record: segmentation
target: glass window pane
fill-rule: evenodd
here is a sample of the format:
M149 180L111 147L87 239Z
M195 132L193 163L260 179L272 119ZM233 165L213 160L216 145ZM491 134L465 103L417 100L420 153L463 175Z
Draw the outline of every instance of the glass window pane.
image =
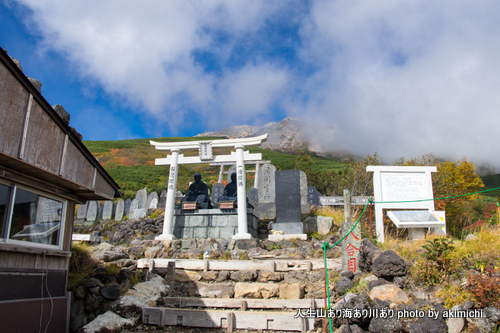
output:
M7 211L8 207L8 204L10 200L10 188L7 186L0 184L0 238L4 237L3 236L3 233L6 217L8 213Z
M53 200L19 188L16 190L10 234L10 239L33 242L52 245L58 245L59 237L59 232L61 224L63 207L63 203L59 201Z

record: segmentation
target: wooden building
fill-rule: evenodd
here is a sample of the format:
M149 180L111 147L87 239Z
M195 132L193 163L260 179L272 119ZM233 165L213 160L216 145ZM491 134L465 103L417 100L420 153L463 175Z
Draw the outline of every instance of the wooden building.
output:
M70 301L67 291L67 283L73 221L76 203L83 203L89 200L111 200L120 195L118 186L86 148L74 132L59 116L6 53L0 47L0 320L2 332L68 332Z

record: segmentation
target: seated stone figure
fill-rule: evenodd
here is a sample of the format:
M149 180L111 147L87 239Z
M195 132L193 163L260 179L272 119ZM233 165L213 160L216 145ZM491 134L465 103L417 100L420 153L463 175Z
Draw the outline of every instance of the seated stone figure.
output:
M227 184L222 195L219 199L219 202L230 201L236 202L237 200L237 191L236 174L234 171L231 175L231 182Z
M211 208L210 202L209 198L207 185L201 181L201 173L195 173L194 178L195 182L190 185L186 195L182 198L181 203L186 202L195 202L199 203L202 208Z

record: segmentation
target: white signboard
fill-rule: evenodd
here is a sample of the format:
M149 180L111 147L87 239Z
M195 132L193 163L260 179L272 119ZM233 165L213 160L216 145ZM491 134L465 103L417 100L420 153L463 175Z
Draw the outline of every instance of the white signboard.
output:
M367 166L366 171L373 172L376 226L378 241L384 242L383 209L422 209L434 211L434 207L432 183L431 172L437 172L436 166Z

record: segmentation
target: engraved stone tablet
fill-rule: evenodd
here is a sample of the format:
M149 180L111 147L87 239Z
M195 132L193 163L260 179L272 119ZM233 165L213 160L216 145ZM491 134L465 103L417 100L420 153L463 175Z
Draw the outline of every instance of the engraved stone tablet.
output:
M129 197L126 201L125 199L124 215L127 215L128 216L130 212L130 208L132 200Z
M131 217L134 216L134 212L137 208L138 210L138 203L137 199L133 199L135 200L132 200L129 211L129 218L133 218Z
M259 169L258 183L257 187L258 191L258 203L274 203L276 199L275 192L275 177L276 169L274 165L270 164L264 164Z
M222 196L222 195L224 191L224 185L221 183L217 183L213 185L212 190L212 195L211 200L213 205L214 204L218 203L220 196Z
M158 200L157 198L153 198L150 203L148 208L151 209L156 209L158 206Z
M124 214L124 210L125 204L123 199L119 199L116 206L115 219L117 221L121 221L123 218Z
M250 188L247 194L248 202L253 206L255 206L256 203L258 203L258 191L257 189L252 187L253 188Z
M308 214L310 210L310 208L309 204L307 200L307 193L308 195L307 188L307 177L304 171L299 170L300 176L300 187L301 207L301 214Z
M156 204L154 208L157 208L158 202L158 196L157 192L151 192L148 197L147 199L146 208L150 209L154 207L151 207L151 203L155 198L156 200Z
M142 208L146 209L147 199L147 188L145 188L138 191L137 191L135 199L137 200L138 207L136 208Z
M106 221L109 220L111 220L113 211L113 202L108 200L109 201L105 201L103 207L103 214L102 219Z
M320 201L319 197L322 195L318 191L314 186L308 186L308 201L309 205L320 205Z
M89 221L95 221L97 218L98 211L96 210L98 209L97 202L95 201L89 201L87 204L87 215L86 220Z
M236 172L236 165L232 165L229 169L228 174L226 180L227 178L227 183L231 183L232 182L231 178L231 174Z
M300 181L300 170L287 170L285 171L276 171L276 179L275 183L276 193L276 223L291 222L301 222L301 204Z
M87 211L87 204L79 204L81 205L77 205L77 219L86 219Z

